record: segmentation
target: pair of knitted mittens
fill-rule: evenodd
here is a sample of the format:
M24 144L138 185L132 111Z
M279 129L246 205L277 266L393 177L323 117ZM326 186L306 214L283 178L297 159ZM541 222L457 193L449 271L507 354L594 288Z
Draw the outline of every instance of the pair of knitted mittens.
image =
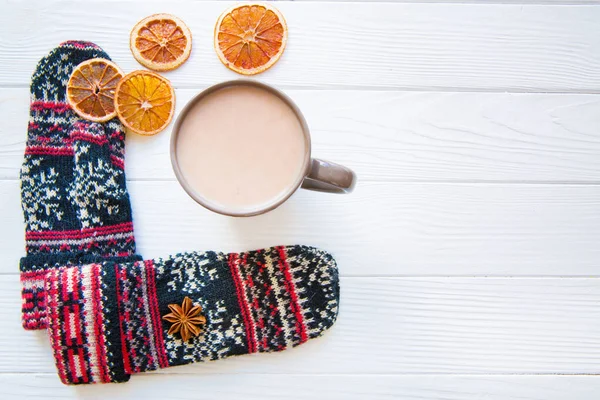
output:
M78 63L93 57L109 58L99 47L91 43L71 41L62 44L40 61L32 79L31 115L22 174L22 201L26 224L26 256L21 261L23 324L26 329L47 328L60 378L66 384L126 382L131 374L173 366L251 353L280 351L321 335L335 322L338 313L339 285L337 265L329 253L307 246L277 247L241 253L194 252L145 261L136 255L130 204L125 184L123 129L116 119L103 124L80 120L65 101L65 87L71 72Z

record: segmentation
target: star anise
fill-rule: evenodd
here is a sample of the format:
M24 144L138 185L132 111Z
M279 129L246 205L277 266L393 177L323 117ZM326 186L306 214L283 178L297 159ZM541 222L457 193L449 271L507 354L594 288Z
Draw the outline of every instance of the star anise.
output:
M168 306L171 311L171 313L164 315L163 319L172 323L170 328L168 334L180 333L182 339L185 343L192 337L198 336L201 331L198 325L206 323L206 318L200 314L202 310L201 306L193 306L190 298L186 296L183 301L181 306L177 304L169 304Z

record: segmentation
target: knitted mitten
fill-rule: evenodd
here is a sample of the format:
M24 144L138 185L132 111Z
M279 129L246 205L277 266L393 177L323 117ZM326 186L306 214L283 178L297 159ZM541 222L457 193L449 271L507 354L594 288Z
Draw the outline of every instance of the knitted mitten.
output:
M26 256L20 262L22 290L22 322L26 329L45 329L44 277L47 271L60 266L99 262L105 257L126 257L119 260L142 259L136 256L129 201L125 186L124 171L124 133L117 119L102 125L82 123L66 101L66 86L73 68L85 60L97 57L109 58L105 52L93 43L70 41L58 46L39 62L32 77L30 115L24 160L21 171L21 195L26 227Z
M65 384L120 382L128 380L129 374L250 353L280 351L319 336L335 322L338 313L339 287L337 266L331 254L304 245L272 248L236 254L209 252L184 253L169 258L117 264L109 262L57 269L47 275L48 330L60 378Z

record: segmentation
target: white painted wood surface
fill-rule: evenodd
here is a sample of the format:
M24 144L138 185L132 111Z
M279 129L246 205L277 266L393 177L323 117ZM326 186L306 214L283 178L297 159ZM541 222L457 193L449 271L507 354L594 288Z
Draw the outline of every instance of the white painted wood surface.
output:
M29 77L38 59L64 39L84 39L98 42L126 72L138 68L128 49L128 31L139 18L155 12L173 12L186 20L195 35L192 58L179 70L166 74L177 89L178 110L198 91L213 83L238 77L222 67L212 51L213 21L230 2L183 0L123 0L115 1L35 0L26 2L0 1L0 323L0 399L40 398L123 399L401 398L411 400L597 400L600 396L600 269L600 4L596 1L546 0L459 1L441 0L417 4L406 1L277 2L290 24L289 48L276 67L256 78L284 89L303 110L313 133L314 155L340 162L355 169L360 179L356 192L346 197L300 192L281 208L264 216L239 221L211 214L191 201L174 180L168 156L170 129L153 138L128 137L127 171L139 250L146 258L194 249L239 250L299 242L323 247L336 255L342 277L342 301L339 322L325 337L277 355L258 355L171 369L132 378L129 384L71 388L58 383L45 333L22 331L19 322L18 258L24 254L18 178L27 124Z

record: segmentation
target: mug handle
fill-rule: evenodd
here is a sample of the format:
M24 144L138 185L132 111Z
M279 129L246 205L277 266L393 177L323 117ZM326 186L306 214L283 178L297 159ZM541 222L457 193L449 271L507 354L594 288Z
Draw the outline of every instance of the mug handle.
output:
M301 187L305 189L316 191L332 193L348 193L352 192L355 186L357 178L355 173L350 169L344 166L324 160L312 158L308 174L302 183Z

